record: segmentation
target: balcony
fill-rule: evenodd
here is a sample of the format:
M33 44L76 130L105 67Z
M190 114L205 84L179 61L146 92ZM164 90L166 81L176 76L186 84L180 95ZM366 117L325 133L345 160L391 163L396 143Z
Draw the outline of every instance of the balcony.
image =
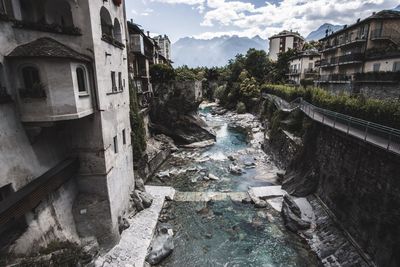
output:
M400 32L394 29L389 29L383 28L385 29L376 29L372 31L371 32L371 37L370 39L374 41L381 40L387 40L392 42L397 45L400 45Z
M321 75L318 80L317 83L350 83L351 79L351 76L343 74L333 74L329 75Z
M300 71L297 69L290 69L288 74L286 75L291 75L292 76L296 75L300 75Z
M357 64L362 63L364 59L364 55L361 53L354 53L356 54L351 54L345 55L338 57L338 64L340 65L353 64Z
M320 67L322 68L326 68L335 67L338 63L338 58L336 57L331 57L333 58L326 59L322 59L320 62Z
M35 22L32 22L20 20L16 20L15 22L14 20L14 28L22 29L26 29L30 30L47 32L54 33L62 34L80 36L81 34L82 36L81 31L78 27L72 26L62 26L58 24L51 24Z
M356 73L354 77L355 82L360 83L400 83L400 72L367 72L365 73Z

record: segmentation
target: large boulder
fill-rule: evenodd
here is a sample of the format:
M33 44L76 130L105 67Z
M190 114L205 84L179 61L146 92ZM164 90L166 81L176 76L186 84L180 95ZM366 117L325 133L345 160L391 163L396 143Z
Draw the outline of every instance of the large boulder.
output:
M285 227L291 231L293 232L297 232L301 230L306 230L310 228L311 224L309 221L306 221L301 218L301 213L300 209L290 196L286 195L285 195L283 199L282 211L281 212L284 222Z
M153 201L153 198L149 193L145 192L138 191L139 196L142 202L144 208L149 208L151 205Z
M152 242L148 255L146 257L146 261L152 265L158 264L172 253L174 246L172 226L168 224L162 223L157 228L156 235Z

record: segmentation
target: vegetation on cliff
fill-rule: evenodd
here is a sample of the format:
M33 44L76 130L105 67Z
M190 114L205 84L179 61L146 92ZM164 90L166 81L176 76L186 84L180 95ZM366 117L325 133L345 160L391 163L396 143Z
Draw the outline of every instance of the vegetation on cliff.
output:
M146 149L146 135L143 118L141 114L140 115L140 110L137 97L137 89L131 81L129 85L130 95L130 113L131 135L131 140L132 146L133 156L134 162L140 159Z
M261 91L279 96L287 101L292 101L300 96L305 100L321 108L329 109L330 110L366 120L398 129L400 129L400 102L396 101L388 101L366 98L362 96L351 96L346 94L334 95L323 89L314 87L308 88L298 88L282 85L263 85Z

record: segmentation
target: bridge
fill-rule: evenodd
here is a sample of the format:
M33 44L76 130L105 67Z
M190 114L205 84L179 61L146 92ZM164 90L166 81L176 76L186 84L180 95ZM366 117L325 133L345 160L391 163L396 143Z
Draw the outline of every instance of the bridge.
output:
M301 98L296 99L290 103L277 96L269 94L262 94L263 98L272 102L279 109L285 112L291 112L298 109L300 110L311 119L317 122L356 138L390 152L395 154L400 155L400 130L364 120L318 107L308 102Z

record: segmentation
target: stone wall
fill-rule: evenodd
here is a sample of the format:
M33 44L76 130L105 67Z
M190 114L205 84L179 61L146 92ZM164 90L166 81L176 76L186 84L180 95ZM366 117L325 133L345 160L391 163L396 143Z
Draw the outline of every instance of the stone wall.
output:
M286 179L289 180L289 189L296 194L297 190L304 193L304 187L317 188L316 193L325 203L365 252L371 256L378 266L400 266L400 227L399 223L400 219L400 156L391 153L321 125L314 123L307 131L304 140L304 147L292 163ZM292 175L294 172L307 175Z

